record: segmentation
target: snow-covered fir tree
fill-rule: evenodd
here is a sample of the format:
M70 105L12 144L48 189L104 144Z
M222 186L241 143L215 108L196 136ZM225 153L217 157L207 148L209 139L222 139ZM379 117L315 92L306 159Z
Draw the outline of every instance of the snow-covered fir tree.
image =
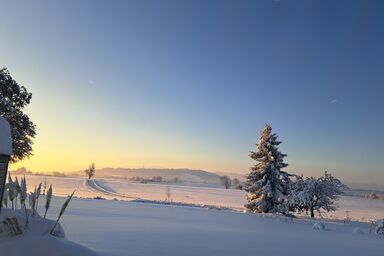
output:
M246 208L253 212L266 213L287 212L285 201L289 190L290 182L289 173L280 170L288 165L284 161L285 154L281 153L277 147L281 144L276 133L272 133L272 129L269 124L265 124L264 128L262 129L258 143L256 145L256 152L251 152L249 156L256 161L256 164L250 168L250 172L247 176L247 180L245 186L245 190L247 193L247 201Z

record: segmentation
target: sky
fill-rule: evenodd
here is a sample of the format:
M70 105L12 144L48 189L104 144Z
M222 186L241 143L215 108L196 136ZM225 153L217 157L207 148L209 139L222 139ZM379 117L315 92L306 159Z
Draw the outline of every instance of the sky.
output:
M350 181L384 184L382 159L384 155L384 28L384 1L291 1L287 0L233 1L161 1L155 0L133 1L24 1L2 1L0 20L0 66L8 68L13 78L33 93L33 98L26 111L37 128L33 157L11 166L15 168L23 166L34 171L69 171L85 169L93 161L97 167L145 167L201 169L218 172L247 173L253 163L248 154L255 146L264 123L270 123L282 142L280 150L287 155L288 171L299 174L319 176L326 170L341 178Z

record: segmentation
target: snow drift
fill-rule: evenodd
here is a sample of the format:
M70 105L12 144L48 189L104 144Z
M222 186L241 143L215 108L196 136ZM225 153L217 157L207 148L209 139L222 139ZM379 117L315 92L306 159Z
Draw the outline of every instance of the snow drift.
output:
M65 234L63 229L60 224L56 226L52 236L50 232L55 222L51 220L44 219L35 212L32 216L32 211L28 211L29 217L29 222L27 227L26 224L25 210L19 210L3 209L0 218L0 249L1 255L14 256L26 255L31 256L42 256L46 255L67 256L95 256L99 255L87 248L65 239ZM6 224L7 220L14 219L18 223L15 227L22 233L17 235L12 235L12 231L10 226Z

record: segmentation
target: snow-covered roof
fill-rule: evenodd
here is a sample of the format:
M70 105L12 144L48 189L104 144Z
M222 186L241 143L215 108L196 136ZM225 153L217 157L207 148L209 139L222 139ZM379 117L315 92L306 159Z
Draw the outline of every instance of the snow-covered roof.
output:
M0 116L0 154L9 155L11 155L12 151L12 142L10 125L6 119Z

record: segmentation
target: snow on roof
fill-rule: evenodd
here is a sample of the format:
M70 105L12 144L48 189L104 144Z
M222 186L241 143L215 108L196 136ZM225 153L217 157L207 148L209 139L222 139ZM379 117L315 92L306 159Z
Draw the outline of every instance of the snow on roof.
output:
M12 143L11 132L10 127L8 121L4 118L0 116L0 154L9 155L11 155L12 151Z

